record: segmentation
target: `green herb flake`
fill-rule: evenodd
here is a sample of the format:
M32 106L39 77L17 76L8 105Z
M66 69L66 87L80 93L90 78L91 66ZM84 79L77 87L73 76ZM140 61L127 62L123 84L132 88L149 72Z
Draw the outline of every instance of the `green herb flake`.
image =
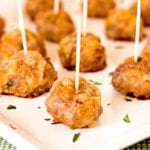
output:
M39 109L41 109L41 107L36 107Z
M133 100L129 98L125 98L125 99L127 102L131 102Z
M129 123L131 122L128 114L127 113L123 119L124 122Z
M17 128L13 126L14 125L9 124L10 127L15 130Z
M122 49L124 47L121 45L119 45L114 48L118 49Z
M89 81L96 85L102 85L102 83L96 81L90 80Z
M9 87L13 86L13 81L11 80L9 80L6 84L7 87Z
M113 76L114 72L110 72L109 75L112 76Z
M141 62L142 61L142 57L139 56L137 59L137 62Z
M107 106L110 106L112 104L108 103Z
M9 110L16 109L16 106L12 105L10 105L6 108Z
M75 134L74 133L73 140L72 138L73 143L77 141L78 140L80 136L80 132Z
M47 118L43 120L47 121L50 121L52 119L49 118Z

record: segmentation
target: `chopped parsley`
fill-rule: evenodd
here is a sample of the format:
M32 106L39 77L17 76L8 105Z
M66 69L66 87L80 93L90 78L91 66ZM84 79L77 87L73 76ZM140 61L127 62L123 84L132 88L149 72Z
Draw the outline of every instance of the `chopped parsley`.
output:
M112 76L113 76L114 72L110 72L109 75Z
M96 81L90 80L89 81L96 85L102 85L102 83Z
M118 49L122 49L124 47L121 45L119 45L114 48Z
M107 106L110 106L112 104L108 103Z
M52 119L49 118L47 118L43 120L47 121L50 121Z
M125 98L125 99L127 102L131 102L133 100L129 98Z
M13 86L13 81L11 80L9 80L6 84L7 87L9 87Z
M128 114L127 113L123 119L124 122L129 123L131 122Z
M41 107L36 107L39 109L41 109Z
M78 140L80 136L80 132L75 134L74 135L72 141L73 143L77 141Z
M17 128L13 126L14 125L9 124L10 127L15 130Z
M10 105L6 108L9 110L16 109L16 106L12 105Z

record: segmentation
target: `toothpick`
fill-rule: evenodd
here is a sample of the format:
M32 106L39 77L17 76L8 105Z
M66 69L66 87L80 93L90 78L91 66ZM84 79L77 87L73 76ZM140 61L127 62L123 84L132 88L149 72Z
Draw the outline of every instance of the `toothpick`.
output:
M21 0L17 0L17 5L18 13L18 17L19 27L21 31L21 34L23 46L24 53L26 56L27 52L27 44L26 37L25 28L23 14L22 5L21 4Z
M137 11L136 26L135 40L134 53L134 61L137 61L139 53L139 49L140 37L140 28L141 14L141 0L138 0L137 7Z
M79 88L79 79L80 65L80 56L81 42L81 21L80 16L77 21L77 36L76 51L76 66L75 81L75 89L78 90Z
M54 0L54 12L56 15L59 11L59 5L60 1L58 0Z
M87 22L88 8L88 1L87 0L83 0L83 35L87 34L86 33L87 27Z

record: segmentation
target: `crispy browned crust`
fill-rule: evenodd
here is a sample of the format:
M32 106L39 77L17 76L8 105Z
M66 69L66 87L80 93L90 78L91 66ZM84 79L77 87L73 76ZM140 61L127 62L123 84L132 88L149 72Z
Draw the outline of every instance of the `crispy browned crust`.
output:
M27 0L25 7L25 10L27 14L30 18L30 19L35 20L35 18L38 13L42 11L42 12L48 10L53 10L54 6L54 0ZM62 8L62 4L60 1L60 8Z
M67 35L74 31L74 25L72 20L69 15L64 11L59 11L56 15L53 11L49 10L47 11L41 12L37 15L36 20L37 29L42 36L47 40L53 41L54 42L58 42Z
M0 38L4 32L5 24L5 22L3 18L1 16L0 19Z
M105 68L106 64L106 56L105 49L102 45L100 39L96 36L92 34L88 33L86 35L82 35L81 40L81 54L80 67L80 71L83 72L93 72L101 70ZM64 68L68 69L69 70L75 70L76 60L76 36L75 34L71 34L63 39L60 43L59 46L59 50L58 50L61 62Z
M57 78L57 74L52 64L47 62L38 52L34 51L29 51L25 56L23 52L24 51L20 51L15 54L6 60L5 61L0 68L0 76L1 74L0 83L0 91L2 94L6 94L13 95L20 97L35 97L40 95L50 89L54 82Z
M111 11L110 12L107 18L106 17L105 26L105 31L108 38L115 40L125 40L134 41L135 39L136 22L136 16L129 11L130 10L120 9L115 9ZM140 38L141 40L144 36L143 31L143 23L141 20L141 25Z
M142 17L144 24L144 25L149 26L150 24L150 1L148 0L141 0L141 11ZM136 15L137 5L137 4L138 3L134 3L130 8L131 12L134 12L132 13Z
M53 86L45 102L46 108L47 106L47 110L53 117L55 122L63 123L73 129L78 128L91 127L95 124L99 117L102 112L101 102L101 96L98 88L92 84L88 83L85 79L81 78L79 84L80 82L79 90L75 91L75 83L74 78L64 78L64 79L56 81Z
M91 17L105 17L107 16L109 11L114 8L115 8L116 5L114 0L88 0L88 16Z
M135 97L139 99L150 99L150 61L147 61L141 58L138 63L133 60L133 58L128 58L126 61L117 68L113 75L112 82L112 83L116 90L117 90L123 94L128 96Z
M13 30L13 31L3 34L2 39L1 37L0 48L0 55L4 58L10 57L11 56L17 52L23 49L23 46L21 36L21 32L18 30ZM26 30L27 44L29 50L34 50L39 52L44 56L46 56L46 52L43 39L39 36L41 35L37 35L32 32L28 30Z

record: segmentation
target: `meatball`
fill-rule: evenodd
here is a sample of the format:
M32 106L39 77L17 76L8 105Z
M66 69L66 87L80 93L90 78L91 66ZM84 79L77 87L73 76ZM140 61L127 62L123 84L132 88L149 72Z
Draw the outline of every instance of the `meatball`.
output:
M136 63L133 58L128 58L126 61L117 68L113 75L112 82L113 86L120 92L125 95L133 97L140 99L150 99L150 65L149 61L143 60L141 57Z
M141 10L142 18L145 26L146 25L150 25L150 1L148 0L141 0ZM137 3L134 3L131 7L131 11L135 13L133 14L136 14L137 7Z
M115 40L129 40L134 41L135 39L136 23L136 16L132 14L129 10L121 9L115 9L113 10L112 10L106 19L105 24L105 31L108 38ZM140 38L141 40L143 37L143 22L141 21Z
M0 92L3 94L14 95L20 97L35 97L40 95L49 90L57 78L57 74L52 64L46 61L39 52L35 51L28 51L26 55L22 52L24 51L21 51L17 52L13 55L3 62L2 67L0 67L0 76L1 74L0 83Z
M5 24L5 22L3 18L1 16L0 19L0 38L4 32Z
M115 4L114 0L88 0L88 16L91 17L105 17L109 14L108 13L110 10L111 9L115 8Z
M150 39L149 39L145 47L142 52L141 56L144 57L142 58L150 61Z
M54 42L58 42L67 35L74 31L74 26L73 22L68 14L64 11L59 11L56 15L53 11L49 10L47 11L41 12L37 15L36 20L37 29L42 36L46 39Z
M90 127L94 126L99 117L102 112L101 102L101 96L99 90L96 86L89 83L84 79L80 77L80 81L79 90L75 91L75 83L74 78L64 78L64 79L56 81L53 86L45 102L47 109L47 110L52 116L54 120L54 123L63 123L73 129L77 128Z
M36 16L39 12L44 11L51 9L51 11L54 7L54 0L27 0L25 8L26 10L27 15L33 20L34 20ZM61 6L62 6L61 2L60 5Z
M106 65L106 58L105 49L102 45L100 39L96 36L90 33L88 33L86 34L81 36L81 52L80 67L80 71L83 72L94 72L103 69ZM60 59L63 66L65 68L69 70L75 70L76 60L76 35L73 33L64 38L60 43L58 52L59 52Z
M13 30L13 31L3 34L3 35L0 42L0 56L4 59L11 56L15 53L23 49L22 39L21 36L21 32L18 30ZM37 51L40 52L44 57L46 54L46 52L43 40L42 39L40 36L35 34L28 30L26 30L27 43L28 49Z

